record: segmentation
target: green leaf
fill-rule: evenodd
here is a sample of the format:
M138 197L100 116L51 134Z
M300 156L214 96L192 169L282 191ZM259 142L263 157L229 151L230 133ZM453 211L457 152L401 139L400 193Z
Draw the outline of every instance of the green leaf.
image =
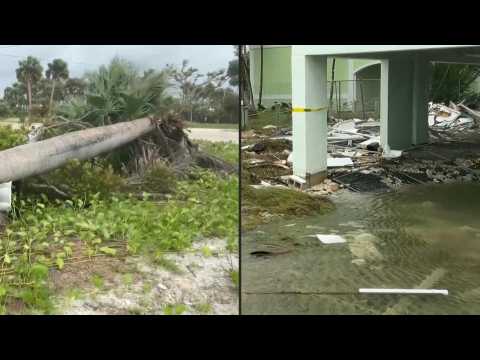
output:
M117 252L115 249L107 247L101 247L99 250L104 253L108 255L112 255L112 256L116 255L116 251Z
M67 257L72 255L73 253L72 248L68 246L64 246L64 250Z
M64 261L61 257L57 257L56 262L56 264L60 270L64 267Z
M48 276L48 268L47 266L42 264L37 263L31 266L30 273L33 279L38 281L44 279Z

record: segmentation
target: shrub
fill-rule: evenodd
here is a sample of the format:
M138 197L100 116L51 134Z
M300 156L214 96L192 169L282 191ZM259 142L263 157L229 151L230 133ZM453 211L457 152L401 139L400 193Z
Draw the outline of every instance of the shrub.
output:
M28 138L27 136L28 132L26 129L22 128L15 130L10 126L0 126L0 151L24 144L27 142Z
M33 195L38 194L38 189L33 184L46 182L48 185L52 185L74 198L78 198L88 202L94 194L99 194L99 198L107 198L111 196L122 189L124 185L124 180L118 175L114 173L113 168L102 160L95 159L94 161L84 161L72 160L62 167L43 175L41 181L36 177L30 178L25 181L23 193ZM59 196L55 192L46 190L45 193L50 198L56 198Z

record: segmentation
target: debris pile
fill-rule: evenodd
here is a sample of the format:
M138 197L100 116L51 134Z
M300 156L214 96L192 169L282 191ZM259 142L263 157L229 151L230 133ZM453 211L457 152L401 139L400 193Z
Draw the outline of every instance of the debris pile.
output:
M470 109L462 104L438 104L430 103L428 120L431 138L430 144L419 146L403 151L391 151L387 154L383 152L380 142L380 121L371 118L367 120L355 119L346 120L329 118L327 166L329 170L329 179L306 190L317 195L329 195L344 187L354 191L387 191L406 184L445 183L480 181L480 145L477 140L474 144L465 142L465 134L474 135L479 139L478 126L480 122L480 113ZM287 186L292 185L292 136L291 129L281 129L269 124L259 131L250 130L241 134L245 144L242 148L244 166L257 177L254 187Z
M448 106L441 104L430 103L429 108L428 121L430 129L430 135L435 140L452 140L452 131L454 134L461 132L469 131L474 131L478 126L474 117L472 116L475 112L462 104L456 105L452 103Z

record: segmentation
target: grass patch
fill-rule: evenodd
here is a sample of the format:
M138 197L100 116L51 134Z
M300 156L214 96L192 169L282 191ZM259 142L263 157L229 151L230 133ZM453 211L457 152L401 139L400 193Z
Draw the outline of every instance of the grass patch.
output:
M234 165L239 163L239 148L238 144L222 142L215 142L200 140L195 141L199 146L200 150L204 151L206 153L220 158L225 161Z
M200 128L221 129L227 129L238 130L239 128L239 124L237 123L206 123L190 122L186 121L188 122L184 122L184 127L187 128Z
M249 186L244 186L242 189L242 225L244 229L248 230L268 221L271 216L304 216L314 214L324 214L334 209L332 201L322 197L315 197L295 190L271 188L261 189L255 189Z
M283 111L265 110L266 111L260 112L253 116L249 116L247 125L246 130L253 130L260 131L264 129L262 128L269 125L273 125L279 128L292 128L292 115L290 111L282 110Z

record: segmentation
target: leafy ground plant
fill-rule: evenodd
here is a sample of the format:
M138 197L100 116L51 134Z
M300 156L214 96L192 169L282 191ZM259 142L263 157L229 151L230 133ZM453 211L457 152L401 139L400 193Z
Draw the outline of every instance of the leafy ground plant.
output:
M166 203L159 203L149 200L149 194L145 193L143 199L121 194L102 199L99 194L92 195L88 202L81 199L61 201L20 200L16 206L22 209L15 213L0 242L0 306L5 309L20 300L29 308L45 313L51 311L48 277L49 269L61 271L70 264L90 260L96 257L120 257L138 254L150 256L164 252L186 250L197 239L204 237L227 238L229 249L233 250L237 248L238 225L238 177L221 178L208 171L199 171L195 181L178 181L176 195Z
M28 136L27 138L28 131L26 128L14 129L9 125L0 125L0 151L4 150L20 145L27 143Z

